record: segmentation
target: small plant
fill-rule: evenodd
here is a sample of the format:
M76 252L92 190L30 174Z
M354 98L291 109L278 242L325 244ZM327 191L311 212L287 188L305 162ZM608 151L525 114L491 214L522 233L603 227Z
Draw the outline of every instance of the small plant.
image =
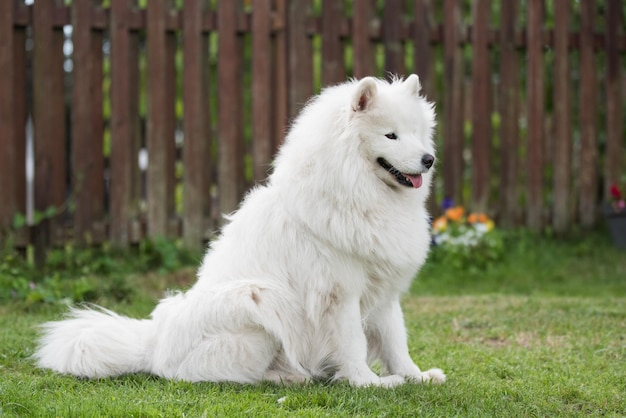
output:
M142 241L139 246L139 259L143 270L155 270L162 273L174 271L186 265L192 265L197 264L193 254L180 247L177 242L161 237Z
M66 209L67 205L65 204L60 207L49 206L46 210L42 211L35 210L33 214L33 220L31 225L40 225L43 221L52 219L60 214ZM29 225L26 215L22 213L16 213L13 220L13 228L16 229L22 228Z
M43 267L35 268L26 258L15 253L10 245L0 251L0 303L6 301L24 302L28 305L51 303L68 303L96 301L101 298L111 298L116 301L130 302L134 296L134 290L127 279L130 274L150 272L169 273L186 266L197 264L198 255L185 250L175 241L160 239L142 241L137 248L125 250L110 248L106 246L100 247L76 248L69 245L49 250Z
M116 275L110 276L101 270L99 261L108 259L103 253L97 258L90 256L84 256L91 250L53 250L50 254L46 265L41 268L36 269L22 257L14 253L5 251L0 260L0 301L20 301L30 305L45 303L69 303L89 301L94 301L103 296L109 296L119 301L130 300L133 290L124 282L116 279Z
M496 230L494 221L483 213L471 213L467 215L465 209L460 206L446 208L443 215L434 220L432 226L433 230L434 258L451 263L456 267L469 270L479 271L488 268L502 257L504 252L502 234Z

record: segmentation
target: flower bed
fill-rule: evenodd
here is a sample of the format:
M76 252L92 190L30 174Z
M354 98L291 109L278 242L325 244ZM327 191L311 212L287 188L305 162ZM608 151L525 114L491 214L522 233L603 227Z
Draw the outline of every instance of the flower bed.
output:
M462 206L448 207L442 216L435 219L432 226L433 232L434 258L449 262L461 268L482 270L488 268L502 257L504 251L502 235L496 230L494 221L483 213L467 213Z

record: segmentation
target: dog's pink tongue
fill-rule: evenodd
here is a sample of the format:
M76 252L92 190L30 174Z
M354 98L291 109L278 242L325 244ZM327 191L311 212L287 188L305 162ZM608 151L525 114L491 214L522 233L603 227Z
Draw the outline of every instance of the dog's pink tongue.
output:
M414 175L410 175L404 174L411 182L414 188L417 188L421 187L422 183L422 178L421 174Z

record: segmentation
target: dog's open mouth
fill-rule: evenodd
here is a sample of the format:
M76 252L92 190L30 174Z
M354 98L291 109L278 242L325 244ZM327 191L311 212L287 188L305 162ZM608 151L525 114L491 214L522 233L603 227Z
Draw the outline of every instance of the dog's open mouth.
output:
M417 188L421 187L422 183L422 178L421 174L409 174L403 173L396 168L380 156L377 160L378 164L395 177L398 183L404 186L408 187Z

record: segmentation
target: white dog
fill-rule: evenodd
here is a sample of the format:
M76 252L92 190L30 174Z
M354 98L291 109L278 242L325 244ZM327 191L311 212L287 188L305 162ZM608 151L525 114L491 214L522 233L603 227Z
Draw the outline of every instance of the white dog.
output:
M409 381L442 383L446 377L440 369L420 370L409 356L400 299L426 258L430 243L428 215L424 206L430 187L434 157L433 133L434 109L419 93L421 88L416 74L404 80L384 81L369 77L328 88L309 102L295 122L276 159L275 169L267 184L251 191L208 251L199 270L197 283L188 291L163 298L148 320L129 319L104 309L73 309L67 319L46 324L36 355L38 366L73 375L94 378L139 372L188 381L294 382L320 378L346 379L354 386L371 385L393 386ZM382 363L381 378L367 366L377 359Z

